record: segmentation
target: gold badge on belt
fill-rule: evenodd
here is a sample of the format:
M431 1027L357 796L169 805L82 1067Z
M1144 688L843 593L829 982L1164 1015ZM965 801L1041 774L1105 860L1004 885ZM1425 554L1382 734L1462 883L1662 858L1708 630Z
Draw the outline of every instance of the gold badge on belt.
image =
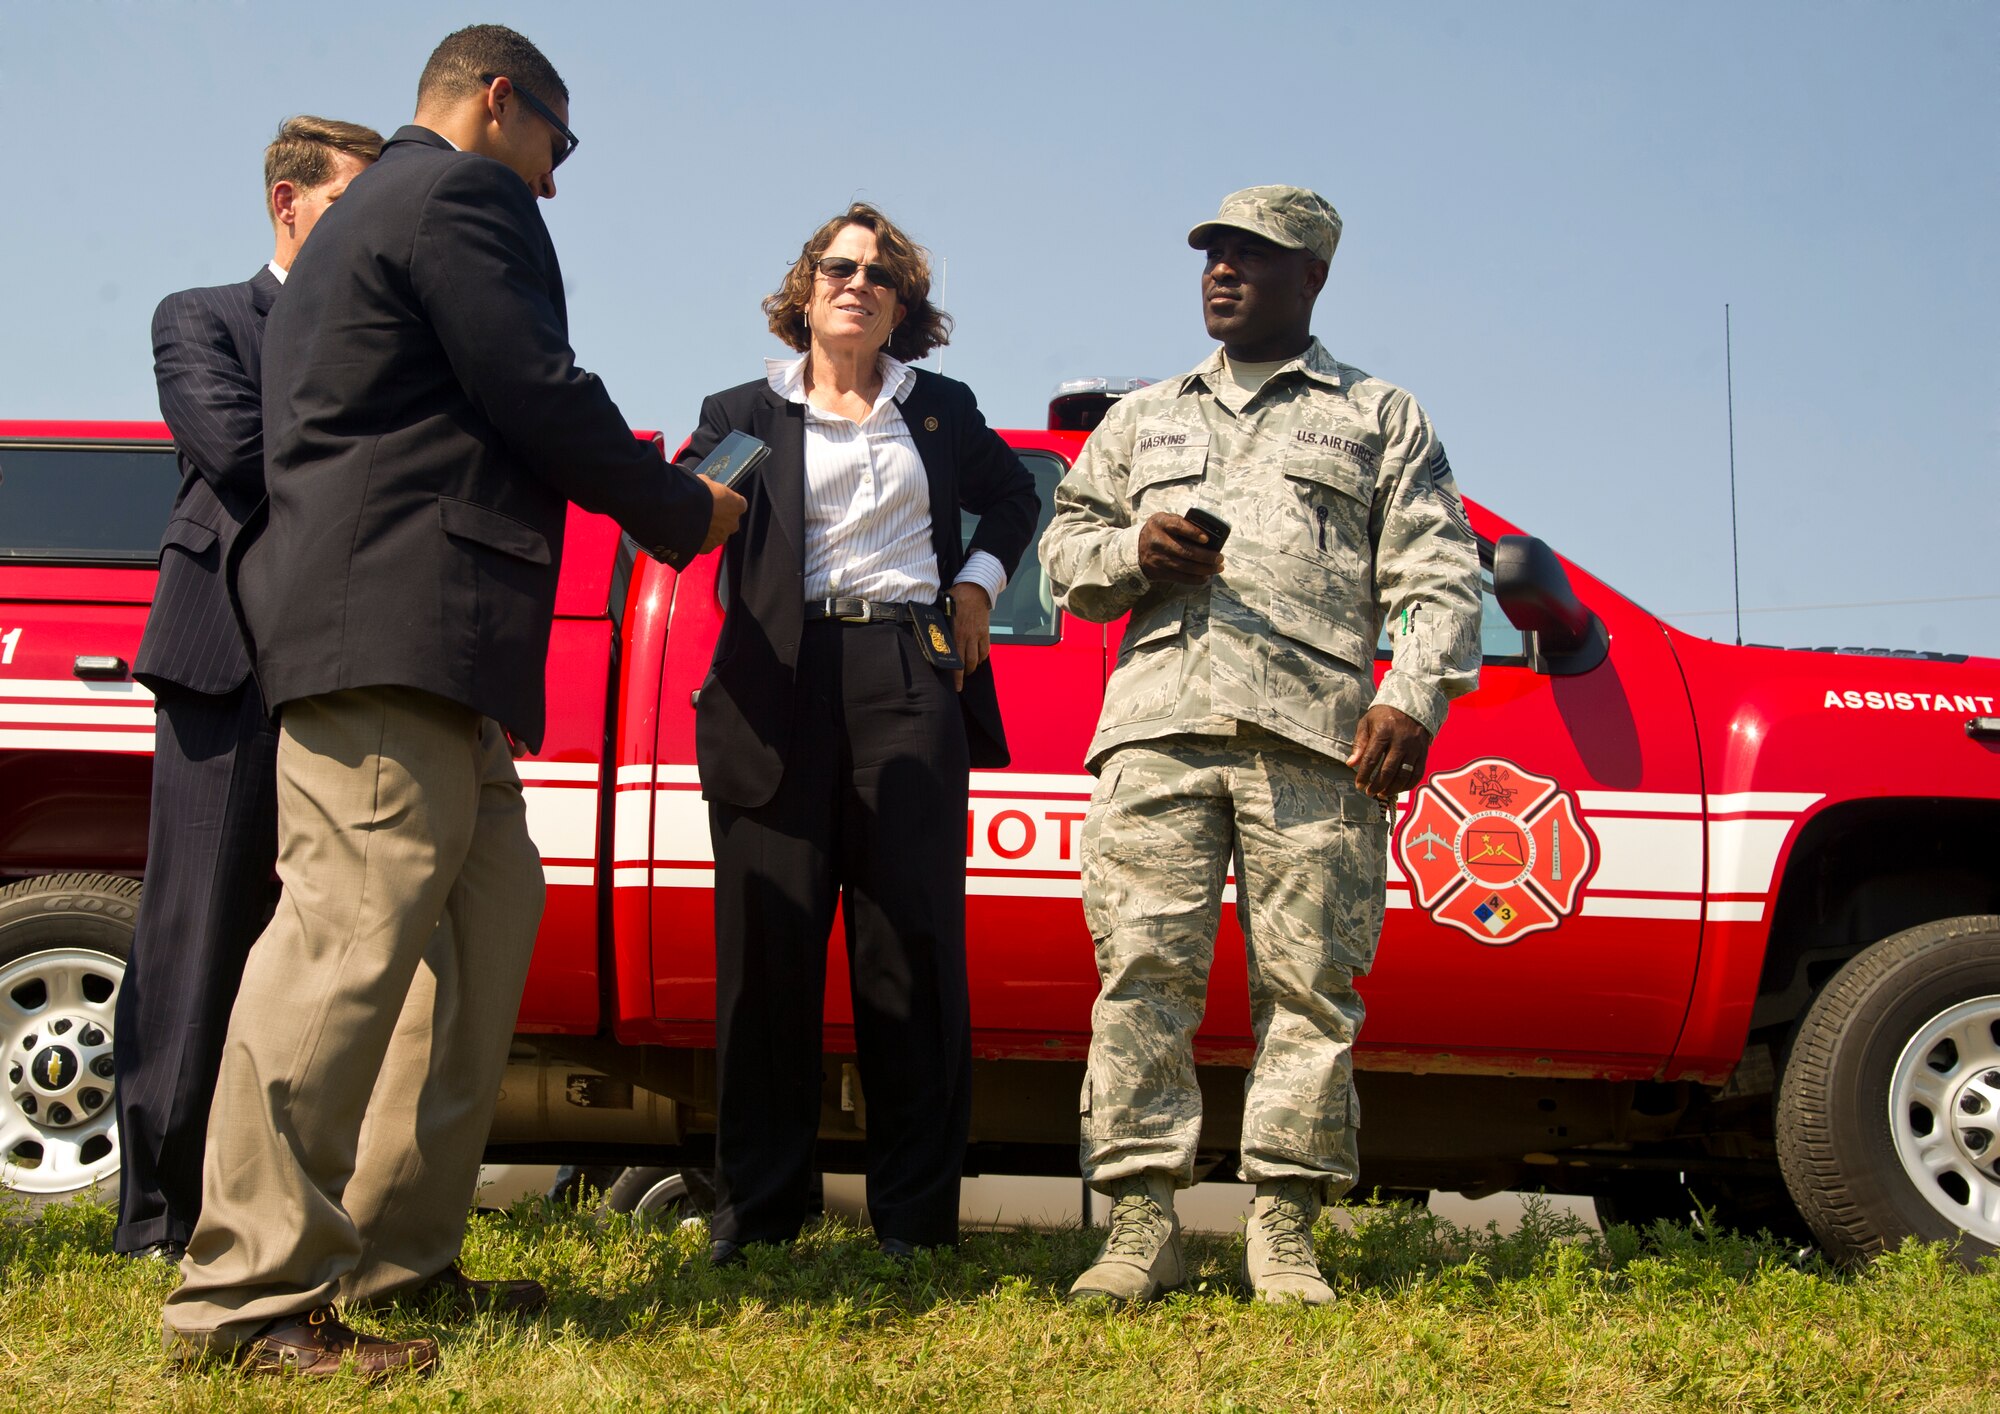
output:
M947 671L961 671L964 665L947 630L943 612L937 606L912 604L909 611L919 651L932 666Z

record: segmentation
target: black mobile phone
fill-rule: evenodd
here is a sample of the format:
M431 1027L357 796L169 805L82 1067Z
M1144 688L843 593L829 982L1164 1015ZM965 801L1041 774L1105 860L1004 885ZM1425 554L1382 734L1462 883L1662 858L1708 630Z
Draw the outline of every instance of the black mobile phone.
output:
M1208 510L1193 508L1185 513L1184 518L1205 533L1209 538L1208 549L1219 550L1230 535L1231 529L1230 524Z

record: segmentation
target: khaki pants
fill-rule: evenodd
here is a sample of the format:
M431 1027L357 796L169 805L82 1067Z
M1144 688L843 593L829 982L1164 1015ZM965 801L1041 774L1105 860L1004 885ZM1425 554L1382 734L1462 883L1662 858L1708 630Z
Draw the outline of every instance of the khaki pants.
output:
M331 1301L367 1300L431 1277L457 1258L545 896L539 856L527 832L522 791L501 729L468 709L414 689L375 687L303 699L284 708L278 756L280 909L252 949L231 1017L206 1146L202 1213L162 1320L169 1349L236 1347L269 1323Z
M1191 1041L1203 1018L1227 864L1236 859L1237 915L1245 941L1255 1055L1245 1083L1239 1174L1247 1183L1301 1176L1317 1179L1330 1199L1356 1181L1359 1113L1353 1092L1351 1051L1365 1012L1352 980L1373 961L1383 921L1387 830L1382 808L1362 794L1346 766L1262 731L1247 729L1235 738L1165 738L1121 747L1104 762L1081 837L1084 902L1101 978L1081 1104L1081 1164L1094 1187L1154 1170L1190 1184L1203 1120Z

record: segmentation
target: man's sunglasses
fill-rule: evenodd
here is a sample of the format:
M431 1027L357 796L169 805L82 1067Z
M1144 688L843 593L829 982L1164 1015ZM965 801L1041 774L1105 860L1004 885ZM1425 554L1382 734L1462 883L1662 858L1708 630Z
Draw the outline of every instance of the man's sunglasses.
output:
M896 291L898 287L896 277L888 267L875 263L862 264L850 258L827 256L817 260L816 269L819 274L837 283L844 283L852 279L857 270L862 271L868 284L878 289Z
M513 91L529 109L546 122L562 140L562 147L553 154L551 170L560 167L580 144L580 140L557 116L549 107L533 95L529 90L510 79ZM499 75L482 75L480 80L483 85L491 85Z

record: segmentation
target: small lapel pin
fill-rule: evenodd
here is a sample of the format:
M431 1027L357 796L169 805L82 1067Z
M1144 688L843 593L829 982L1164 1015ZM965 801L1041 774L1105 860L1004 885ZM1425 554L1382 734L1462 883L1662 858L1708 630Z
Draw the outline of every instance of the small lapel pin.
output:
M935 416L927 416L924 421L924 427L927 432L936 432L939 428L939 419Z

